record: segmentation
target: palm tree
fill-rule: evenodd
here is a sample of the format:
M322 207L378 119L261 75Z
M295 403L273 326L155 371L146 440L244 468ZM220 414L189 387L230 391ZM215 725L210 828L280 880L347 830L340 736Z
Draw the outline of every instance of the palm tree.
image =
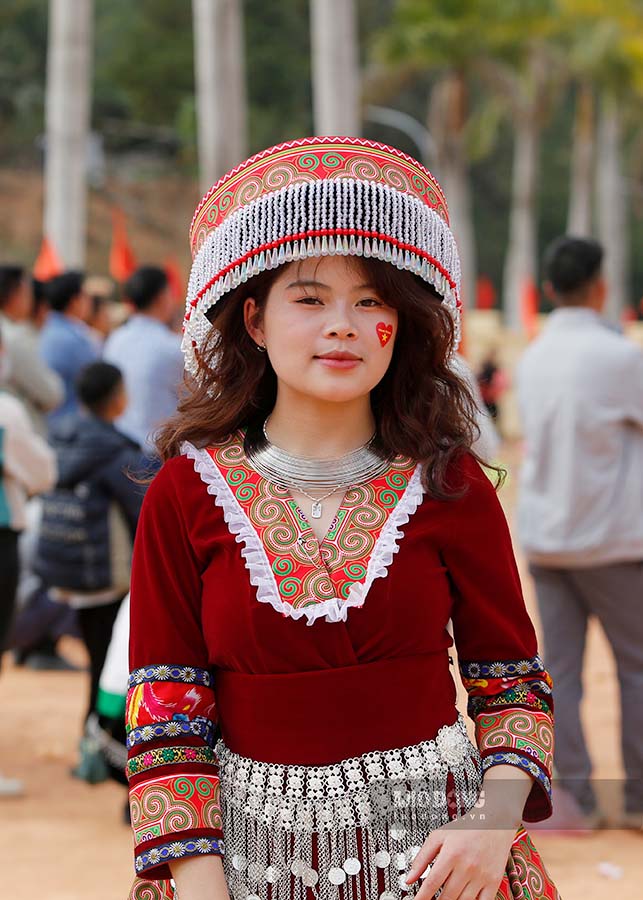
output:
M485 85L504 101L514 129L514 149L512 171L508 245L506 250L502 290L505 321L510 329L518 331L522 329L524 304L533 293L538 264L536 201L539 177L540 140L543 127L548 117L556 89L560 85L564 72L557 48L552 40L557 28L555 0L506 0L501 4L490 3L484 15L491 16L487 43L476 67Z
M473 221L471 189L469 169L470 149L469 125L471 120L470 85L474 64L484 39L477 0L468 0L455 4L450 0L436 0L429 5L423 0L398 0L391 25L381 35L375 46L375 55L386 67L371 78L371 90L376 89L380 95L391 83L397 86L425 71L434 76L427 104L427 120L432 146L432 166L447 198L451 226L459 247L462 271L462 298L465 305L473 305L475 297L477 258Z
M509 219L509 231L502 285L504 317L507 326L514 331L522 330L523 323L523 306L536 280L538 265L536 197L539 177L541 132L549 113L552 94L552 59L546 41L532 33L519 50L519 60L507 61L490 57L481 61L480 68L487 83L504 98L511 116L514 133L514 142Z
M608 16L597 20L595 0L558 0L562 43L570 72L577 81L576 109L571 168L568 231L583 235L591 233L591 216L594 158L596 162L595 173L597 233L605 249L605 271L609 289L606 313L612 321L619 321L627 302L630 233L626 191L623 173L623 139L624 123L638 79L643 83L643 20L640 0L612 0Z
M44 232L67 267L83 267L85 258L87 205L87 152L90 121L93 0L50 0L46 96L46 127Z
M354 0L311 0L311 27L313 106L315 129L316 134L355 135L360 134L360 85L357 38L356 8Z
M592 232L592 191L595 151L595 133L596 125L595 94L592 86L587 80L583 80L576 87L575 112L570 163L570 191L568 208L567 233L579 236L589 236Z
M203 190L207 190L221 175L238 163L247 155L247 104L246 100L242 0L193 0L193 12L195 55L195 76L197 100L197 123L200 182Z

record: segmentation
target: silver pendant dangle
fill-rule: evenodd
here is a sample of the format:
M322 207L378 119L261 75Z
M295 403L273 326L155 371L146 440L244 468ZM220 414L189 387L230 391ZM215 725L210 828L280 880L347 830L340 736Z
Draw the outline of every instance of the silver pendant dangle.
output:
M322 517L323 509L321 501L315 501L312 505L311 512L312 518L316 519L320 519Z

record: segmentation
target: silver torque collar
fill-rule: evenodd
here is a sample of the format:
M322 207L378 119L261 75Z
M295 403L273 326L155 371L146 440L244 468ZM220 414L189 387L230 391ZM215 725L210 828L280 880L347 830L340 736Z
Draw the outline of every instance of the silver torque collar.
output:
M263 428L265 445L250 452L248 456L249 462L262 476L275 483L298 489L303 493L310 491L329 492L366 482L388 470L390 462L380 456L372 449L375 441L375 435L364 445L341 457L319 459L315 458L294 456L271 442L268 437L265 422Z

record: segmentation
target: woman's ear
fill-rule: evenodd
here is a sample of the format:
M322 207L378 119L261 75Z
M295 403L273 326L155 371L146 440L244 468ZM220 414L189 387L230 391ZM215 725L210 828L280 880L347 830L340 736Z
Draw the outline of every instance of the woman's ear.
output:
M253 340L259 347L265 344L263 331L256 323L259 318L258 314L259 310L254 298L250 297L244 301L244 321L247 332Z

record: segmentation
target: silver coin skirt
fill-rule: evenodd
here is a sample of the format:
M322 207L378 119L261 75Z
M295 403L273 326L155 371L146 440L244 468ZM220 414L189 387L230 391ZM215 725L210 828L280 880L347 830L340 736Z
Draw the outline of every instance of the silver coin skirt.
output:
M454 724L442 727L434 739L403 748L371 752L324 766L283 765L261 762L232 753L220 739L215 747L219 758L225 854L223 861L229 892L233 900L399 900L416 894L422 881L407 887L403 878L428 833L475 806L482 786L480 755L469 739L461 716Z

